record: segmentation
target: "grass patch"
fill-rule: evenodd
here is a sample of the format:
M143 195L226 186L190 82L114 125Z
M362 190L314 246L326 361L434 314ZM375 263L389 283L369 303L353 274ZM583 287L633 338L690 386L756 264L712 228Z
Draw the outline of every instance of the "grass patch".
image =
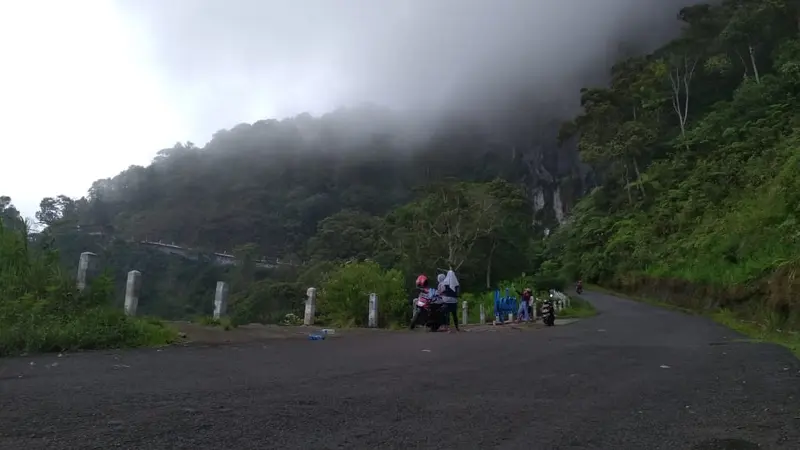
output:
M712 311L705 311L693 310L676 306L668 303L651 299L619 293L600 286L591 285L590 290L608 294L692 315L703 315L728 328L759 342L768 342L783 346L790 350L796 357L800 358L800 332L777 328L768 320L745 320L729 309L720 309Z
M194 319L194 322L200 325L214 327L218 327L222 328L226 331L228 331L235 328L230 318L224 317L217 319L212 316L199 316Z
M723 309L709 314L715 321L733 330L752 338L757 341L775 343L783 346L790 350L794 355L800 358L800 334L796 331L777 329L762 321L744 320L739 317L733 312L727 309Z
M588 301L577 295L570 295L570 306L564 309L557 314L557 318L582 318L591 317L597 314L597 311L593 305Z

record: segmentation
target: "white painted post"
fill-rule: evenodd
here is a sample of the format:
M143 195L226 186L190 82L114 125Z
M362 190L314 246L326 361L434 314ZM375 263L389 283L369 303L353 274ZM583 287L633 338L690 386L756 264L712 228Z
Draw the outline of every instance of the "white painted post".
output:
M467 325L468 321L468 302L466 301L462 301L462 325Z
M316 289L313 287L309 287L307 290L307 299L305 305L303 325L310 326L314 324L315 315L316 295Z
M513 322L514 318L513 320L513 313L509 312L511 313L508 313L508 320L509 322Z
M369 303L368 328L378 328L378 301L377 294L371 293L369 296Z
M131 316L135 316L137 311L141 285L141 272L134 270L128 271L126 286L124 309L126 315Z
M485 308L484 304L480 304L479 307L479 314L480 318L479 320L481 325L484 325L486 322Z
M227 309L227 304L229 288L227 283L222 281L218 281L216 287L214 305L214 311L213 315L214 319L219 319L226 315Z
M534 323L535 322L537 318L537 303L535 297L531 296L531 319Z
M90 269L93 258L97 256L95 253L89 252L83 252L80 256L78 269L77 276L77 290L82 291L87 287L87 274Z

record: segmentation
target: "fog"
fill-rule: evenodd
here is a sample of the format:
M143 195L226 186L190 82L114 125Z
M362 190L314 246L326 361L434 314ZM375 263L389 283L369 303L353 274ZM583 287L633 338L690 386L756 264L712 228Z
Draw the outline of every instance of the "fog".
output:
M581 85L601 83L622 46L628 51L645 51L665 41L679 29L676 13L691 0L228 0L145 0L85 1L75 4L49 0L4 3L0 33L7 70L0 74L0 117L8 132L2 163L19 169L0 177L0 194L11 195L22 212L31 217L41 196L61 194L80 197L95 179L108 177L132 164L147 164L159 149L187 140L203 145L216 130L266 118L280 118L306 112L318 115L342 106L366 102L423 113L459 110L503 110L524 98L548 106L543 114L575 110Z
M180 94L183 104L191 107L192 122L206 131L268 116L288 116L304 111L318 114L348 103L370 102L401 109L501 108L522 91L540 98L576 99L581 84L607 72L621 43L640 51L662 42L680 26L675 18L680 7L693 2L681 0L240 0L225 2L214 0L122 0L122 4L154 42L155 61Z

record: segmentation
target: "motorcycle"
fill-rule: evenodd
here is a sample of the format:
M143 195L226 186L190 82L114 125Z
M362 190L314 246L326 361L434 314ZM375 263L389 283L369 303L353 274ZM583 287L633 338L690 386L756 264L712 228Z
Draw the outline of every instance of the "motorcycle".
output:
M414 309L411 320L410 327L412 330L418 325L422 325L428 328L430 332L436 332L442 326L442 308L443 304L434 302L422 296L420 296L412 300L414 305Z
M579 295L581 295L583 291L583 288L580 284L576 286L576 293Z
M542 302L541 309L541 315L543 322L546 326L553 326L555 318L554 307L551 299L547 298Z

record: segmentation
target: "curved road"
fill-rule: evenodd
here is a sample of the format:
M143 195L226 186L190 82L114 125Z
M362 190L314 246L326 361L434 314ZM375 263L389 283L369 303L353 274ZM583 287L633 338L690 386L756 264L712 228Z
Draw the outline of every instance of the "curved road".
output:
M701 317L689 316L597 293L586 294L601 312L600 316L552 329L451 334L377 333L371 336L346 336L325 341L289 340L209 347L190 346L120 352L94 352L62 356L52 355L0 360L0 449L142 448L147 449L352 449L356 448L545 449L800 449L800 362L779 346L741 342L738 335Z

